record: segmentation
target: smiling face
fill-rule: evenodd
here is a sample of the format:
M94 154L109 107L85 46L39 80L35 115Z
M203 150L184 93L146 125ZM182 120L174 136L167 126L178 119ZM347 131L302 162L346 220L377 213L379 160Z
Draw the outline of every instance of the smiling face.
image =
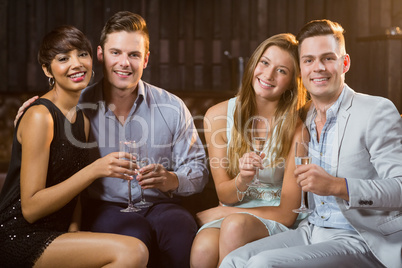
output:
M51 63L51 67L52 73L48 72L47 68L43 64L42 67L45 73L49 77L53 77L55 81L55 88L61 88L65 90L71 90L76 91L84 89L89 83L91 78L92 72L92 59L90 55L87 51L80 51L75 49L65 53L57 54Z
M142 76L143 72L147 65L149 56L149 52L145 55L145 38L140 32L131 32L121 31L119 32L114 32L108 35L104 47L104 51L99 45L97 52L98 60L103 63L104 74L111 86L113 88L121 90L128 89L135 89Z
M304 39L300 45L300 67L302 80L304 85L311 95L314 100L318 100L327 103L331 103L335 101L341 93L344 86L344 74L349 70L350 64L349 55L346 54L341 50L339 45L333 35L323 35L321 36L315 36Z
M272 101L278 101L283 93L290 88L294 71L294 64L291 55L286 51L276 46L270 46L265 51L261 57L254 71L253 80L252 84L257 98L260 97Z

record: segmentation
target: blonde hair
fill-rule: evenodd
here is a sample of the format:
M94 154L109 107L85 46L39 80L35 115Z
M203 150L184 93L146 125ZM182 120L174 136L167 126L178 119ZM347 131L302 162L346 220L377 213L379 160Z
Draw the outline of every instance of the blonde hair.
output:
M275 35L262 42L253 53L246 66L242 80L242 84L237 96L233 120L234 118L233 126L231 132L231 139L228 145L228 152L229 164L226 172L233 177L239 172L239 160L242 155L251 150L250 143L251 139L249 130L251 126L250 119L257 116L255 92L252 86L254 71L264 52L271 46L276 46L288 52L291 56L293 60L294 69L292 82L289 89L284 92L279 101L274 117L274 122L271 123L272 129L276 129L275 133L272 132L270 142L276 142L276 144L269 144L271 151L270 164L273 166L282 162L288 155L298 119L298 110L304 105L306 97L306 92L301 81L300 74L297 42L294 35L289 33Z

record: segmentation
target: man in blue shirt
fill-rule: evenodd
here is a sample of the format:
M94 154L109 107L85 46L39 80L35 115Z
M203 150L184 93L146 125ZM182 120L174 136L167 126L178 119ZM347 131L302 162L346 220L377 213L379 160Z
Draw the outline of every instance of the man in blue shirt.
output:
M102 30L100 44L97 49L98 60L103 64L104 79L83 91L80 102L91 123L91 132L90 141L93 141L95 157L103 156L111 152L119 150L119 140L135 140L139 145L147 147L150 164L142 169L141 175L137 176L138 183L132 182L132 195L134 202L140 201L140 186L144 189L145 198L154 205L135 213L121 213L121 209L127 206L128 192L127 182L106 178L101 179L89 187L83 203L83 221L91 231L117 233L137 237L145 243L150 251L150 266L161 267L189 267L189 258L192 241L197 230L197 226L191 214L179 205L174 195L186 196L202 191L208 179L204 150L191 116L186 106L179 98L164 90L143 82L141 76L148 63L149 55L149 37L147 27L143 18L130 12L123 11L115 14L107 22Z
M308 193L308 203L313 212L298 228L256 241L234 251L223 260L221 267L402 267L402 219L401 215L402 199L402 120L395 106L387 99L356 93L344 83L344 77L350 66L350 56L346 53L343 29L339 24L326 20L317 20L306 24L298 34L300 65L302 81L312 98L305 122L310 134L309 154L312 158L312 164L298 166L295 171L298 183L304 191Z

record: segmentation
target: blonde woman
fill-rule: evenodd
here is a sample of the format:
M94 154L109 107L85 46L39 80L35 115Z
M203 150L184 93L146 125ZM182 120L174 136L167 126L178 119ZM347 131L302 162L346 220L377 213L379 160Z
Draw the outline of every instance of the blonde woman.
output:
M299 207L301 192L294 175L294 143L309 138L302 134L303 128L298 112L299 108L304 104L305 92L300 80L298 61L297 43L293 34L278 34L262 42L254 52L247 65L240 90L236 97L213 106L207 111L204 121L205 134L208 148L211 171L221 205L198 213L197 218L202 227L197 234L192 246L191 267L217 267L229 252L252 241L287 230L295 224L298 214L292 212L292 209ZM268 140L261 155L252 152L250 132L251 120L254 116L266 118L271 125ZM264 188L249 186L255 175L259 168L259 178L270 186Z

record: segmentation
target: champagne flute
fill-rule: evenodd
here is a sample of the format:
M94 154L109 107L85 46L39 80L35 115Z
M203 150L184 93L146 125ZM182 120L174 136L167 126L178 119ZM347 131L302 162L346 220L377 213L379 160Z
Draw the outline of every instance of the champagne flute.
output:
M309 154L309 143L307 142L296 142L295 147L295 162L296 166L301 165L306 165L311 163L312 159L312 158ZM294 209L293 212L298 213L310 213L313 211L312 210L306 207L305 202L304 196L304 192L305 191L301 190L301 205L298 209Z
M120 141L119 146L119 151L122 152L129 153L130 155L130 159L128 159L130 162L130 170L133 170L134 160L135 162L134 157L136 153L137 149L135 141L129 141L123 140L125 141ZM127 208L120 210L122 212L137 212L141 210L137 208L132 204L132 198L131 187L132 181L128 179L128 204ZM122 158L126 159L127 158L121 157Z
M139 169L148 165L150 161L149 161L146 144L144 144L144 145L138 148L137 155L137 163L138 169ZM140 185L141 197L141 201L138 202L134 204L136 207L141 208L145 208L149 207L153 205L153 203L145 200L144 194L144 190Z
M263 117L255 117L252 121L251 136L252 142L252 146L253 150L257 155L261 155L268 137L269 127L269 123L267 119ZM267 186L259 180L259 168L256 168L256 174L252 182L247 185L251 186Z

